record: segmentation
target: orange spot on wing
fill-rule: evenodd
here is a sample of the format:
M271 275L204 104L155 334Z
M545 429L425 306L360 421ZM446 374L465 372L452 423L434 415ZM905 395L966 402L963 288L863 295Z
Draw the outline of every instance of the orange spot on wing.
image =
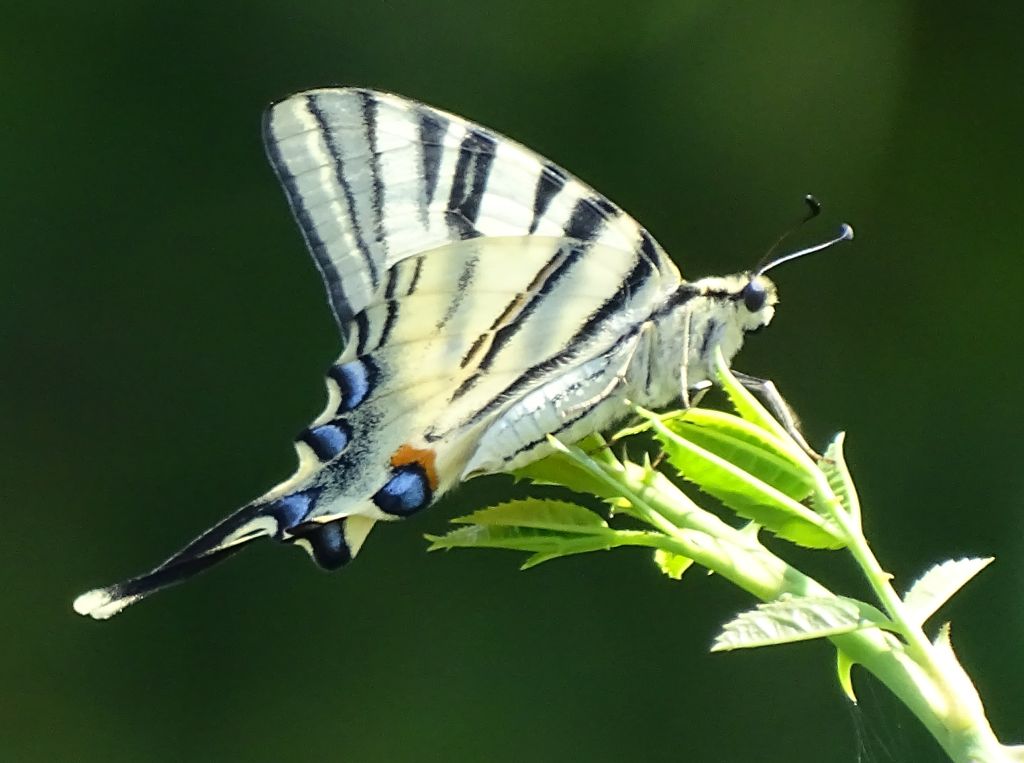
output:
M398 467L415 462L423 468L431 490L437 490L438 480L436 469L436 453L431 449L421 449L406 443L399 447L397 451L391 457L390 462L393 467Z

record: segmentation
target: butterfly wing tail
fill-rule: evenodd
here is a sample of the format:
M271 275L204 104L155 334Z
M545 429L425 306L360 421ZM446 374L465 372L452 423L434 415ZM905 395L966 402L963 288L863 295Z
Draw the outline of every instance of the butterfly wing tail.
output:
M110 618L132 604L158 591L186 580L236 553L253 540L268 536L284 539L283 534L287 529L303 522L316 502L316 494L311 491L300 491L269 500L264 500L245 506L212 527L150 572L113 585L89 591L74 599L73 608L77 613L101 620Z
M132 604L158 591L184 581L232 555L243 548L254 537L170 564L162 565L147 573L110 586L91 590L77 597L73 603L74 610L79 614L102 620L108 619Z

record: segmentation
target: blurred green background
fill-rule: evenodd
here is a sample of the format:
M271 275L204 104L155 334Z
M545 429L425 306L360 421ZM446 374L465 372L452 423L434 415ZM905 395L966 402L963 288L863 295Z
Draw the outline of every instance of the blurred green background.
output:
M833 654L823 643L723 655L706 653L718 625L753 602L720 580L693 573L682 583L669 582L640 551L582 556L519 573L513 553L426 554L422 533L445 530L447 519L506 494L507 480L479 480L412 521L379 529L356 564L338 575L320 574L299 552L262 544L215 571L102 625L73 615L69 602L81 590L142 571L293 469L291 437L323 407L322 373L339 348L322 287L262 152L258 119L267 102L308 86L360 84L396 91L480 121L529 144L595 185L642 221L693 277L749 268L814 191L827 210L796 242L817 240L847 219L857 227L856 243L776 272L783 302L773 326L740 354L737 368L774 379L802 415L814 443L844 428L874 545L902 587L942 557L994 554L998 560L949 607L955 643L1004 741L1023 741L1024 460L1021 339L1024 73L1019 5L906 2L764 3L527 0L515 3L382 1L165 3L5 3L0 33L0 128L4 194L0 210L0 380L3 624L0 634L0 758L15 761L524 761L942 760L941 753L910 716L858 672L864 709L851 713L832 675ZM863 589L841 553L796 555L834 587Z

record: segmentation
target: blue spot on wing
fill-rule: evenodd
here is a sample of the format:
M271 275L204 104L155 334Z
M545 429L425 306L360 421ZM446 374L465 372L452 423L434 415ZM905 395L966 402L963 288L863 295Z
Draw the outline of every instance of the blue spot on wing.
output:
M419 464L411 463L393 469L393 475L373 497L374 503L384 512L398 516L407 516L426 507L432 499L432 494L425 471Z
M306 490L281 497L273 500L263 510L277 521L278 527L275 537L281 539L283 530L291 529L305 520L315 505L319 490Z
M332 522L318 528L307 536L315 562L324 569L333 570L340 568L351 560L351 553L344 537L343 522Z
M345 421L339 419L328 424L310 428L304 431L299 435L299 439L309 445L320 461L325 462L329 461L344 451L351 439L351 429Z
M341 400L339 406L340 411L349 411L361 404L375 387L377 378L377 368L370 360L365 358L356 360L343 364L333 366L327 374L338 384Z
M317 565L327 570L336 570L351 561L352 555L344 535L344 524L346 520L342 519L325 524L314 522L307 522L292 529L293 538L288 540L303 539L308 543L308 552Z

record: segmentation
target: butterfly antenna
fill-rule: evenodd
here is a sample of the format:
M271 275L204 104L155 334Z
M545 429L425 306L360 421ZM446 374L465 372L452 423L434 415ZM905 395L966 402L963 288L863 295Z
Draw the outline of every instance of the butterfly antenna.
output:
M755 272L755 275L761 275L767 271L785 262L826 249L840 242L853 240L854 236L854 230L849 224L843 223L837 236L825 242L782 256L763 265Z
M762 257L754 271L760 273L766 267L766 263L770 262L772 256L785 241L802 226L819 215L822 208L820 201L813 194L807 194L804 198L808 211L797 221L784 231L768 249Z

